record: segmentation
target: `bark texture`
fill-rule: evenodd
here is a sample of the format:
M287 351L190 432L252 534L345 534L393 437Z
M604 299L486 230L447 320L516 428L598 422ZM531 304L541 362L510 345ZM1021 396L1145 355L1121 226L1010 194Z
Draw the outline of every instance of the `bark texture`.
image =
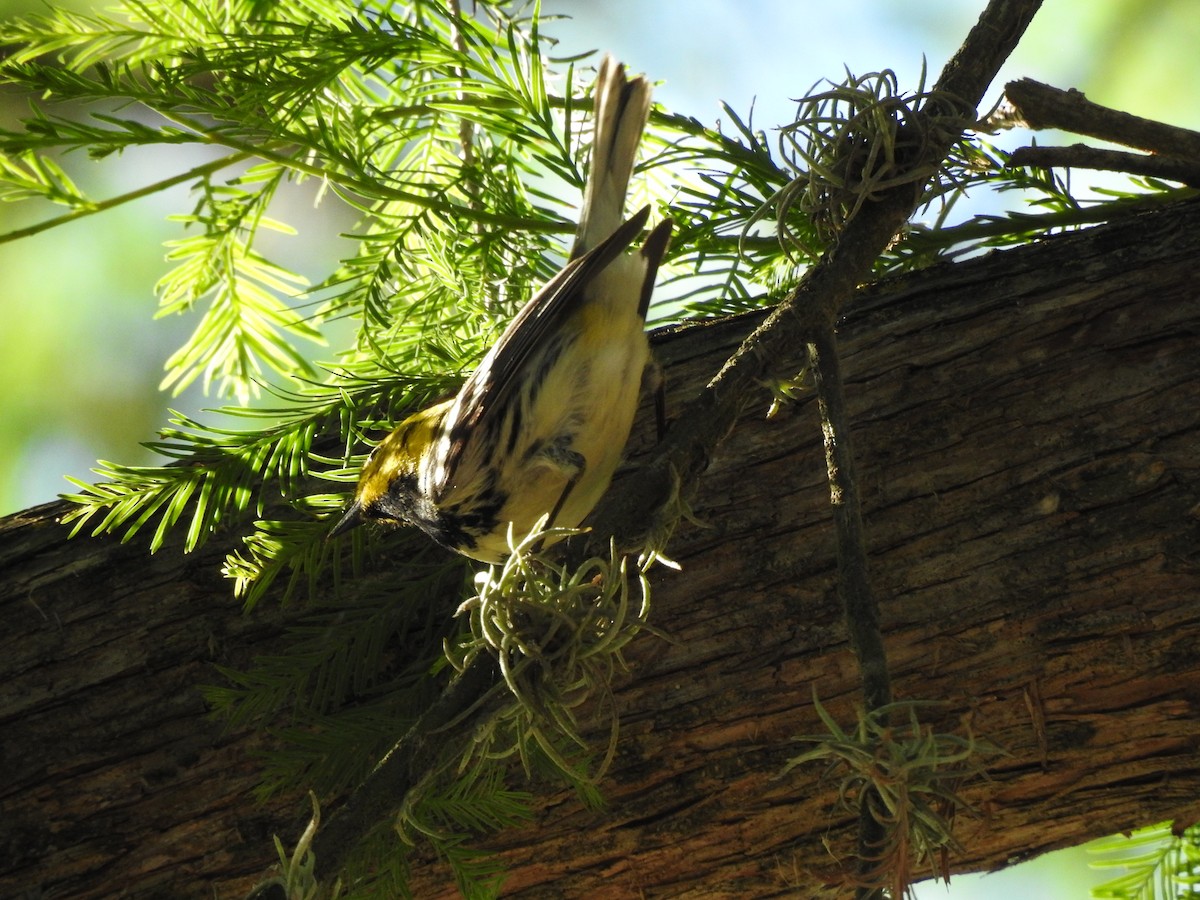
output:
M961 722L1007 751L965 793L978 812L957 821L964 852L950 859L955 870L993 868L1096 836L1173 817L1189 824L1200 816L1200 309L1195 270L1200 243L1200 205L1192 204L892 281L858 299L839 330L872 565L896 698L941 701L921 717L944 731ZM853 867L837 856L853 851L855 816L834 806L836 785L817 764L781 774L787 760L808 748L795 738L822 730L811 703L812 691L845 726L851 725L859 680L838 614L833 540L815 400L805 397L769 422L753 407L711 464L693 508L703 526L684 524L671 546L683 572L657 572L652 621L671 638L643 637L629 651L634 671L615 691L622 722L620 752L606 783L608 808L593 812L551 785L541 795L536 822L491 841L509 865L506 897L815 897ZM217 680L212 663L244 666L253 655L275 651L286 612L268 603L243 616L217 571L231 535L186 558L172 544L150 558L137 540L67 539L51 505L0 522L0 896L238 897L271 862L271 833L293 842L308 805L301 795L258 807L249 798L263 736L226 732L207 716L195 685ZM708 380L757 319L743 317L665 334L658 343L675 404ZM456 895L437 861L417 861L413 888L419 898Z

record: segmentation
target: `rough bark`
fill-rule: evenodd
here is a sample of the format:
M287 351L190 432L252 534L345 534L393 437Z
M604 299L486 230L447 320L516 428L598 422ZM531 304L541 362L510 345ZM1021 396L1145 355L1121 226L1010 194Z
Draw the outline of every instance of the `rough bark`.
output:
M1200 544L1200 299L1195 288L1200 206L1193 204L900 279L858 298L839 330L873 573L897 698L942 701L922 718L947 731L968 715L974 732L1004 747L987 780L966 787L978 815L959 819L957 870L993 868L1088 838L1172 817L1189 823L1200 817ZM855 815L834 808L834 786L815 765L781 775L785 761L807 748L794 738L822 730L810 703L813 689L838 720L850 725L859 682L834 596L835 559L815 401L803 398L771 422L753 408L713 461L693 508L703 526L684 524L671 547L684 571L658 570L652 621L671 638L643 637L630 650L634 670L616 692L622 723L620 753L605 784L608 808L592 812L553 786L544 786L535 824L491 840L510 868L506 896L812 896L849 867L830 855L853 850ZM0 788L0 895L237 897L271 861L270 833L293 841L308 804L300 794L264 807L250 801L262 735L227 733L207 716L195 685L216 680L211 664L245 665L253 654L276 651L284 612L267 603L243 616L217 570L230 535L188 558L171 545L150 558L138 540L66 539L51 505L0 523L0 717L4 778ZM675 404L705 382L755 321L744 317L666 334L659 342ZM446 873L435 861L417 862L414 889L420 897L453 896Z

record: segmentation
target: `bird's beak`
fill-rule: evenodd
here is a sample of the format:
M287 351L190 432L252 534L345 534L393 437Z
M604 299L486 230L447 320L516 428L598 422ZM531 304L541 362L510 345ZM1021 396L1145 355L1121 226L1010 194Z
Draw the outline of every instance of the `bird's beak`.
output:
M366 520L363 506L358 500L354 500L347 509L343 516L327 535L326 540L331 540L363 524Z

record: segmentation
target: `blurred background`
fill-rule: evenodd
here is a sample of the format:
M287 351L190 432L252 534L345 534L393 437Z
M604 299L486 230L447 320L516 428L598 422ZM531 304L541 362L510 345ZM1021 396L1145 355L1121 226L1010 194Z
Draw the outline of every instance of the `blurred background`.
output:
M155 283L168 270L163 243L184 234L167 216L192 209L185 185L171 191L19 241L0 243L0 516L48 501L69 488L65 475L86 479L97 458L133 465L156 460L139 442L153 439L168 419L168 407L193 415L223 402L194 387L175 398L158 391L165 361L198 324L198 316L156 319ZM924 60L931 82L979 15L985 0L841 0L837 4L796 0L542 0L543 16L569 16L544 23L543 32L559 39L558 53L567 57L591 49L607 51L660 83L654 97L668 108L712 124L721 118L720 100L766 131L793 121L796 99L820 80L892 68L904 89L915 90ZM1200 107L1193 98L1200 79L1200 7L1196 0L1049 0L1000 76L984 108L998 98L1003 81L1025 76L1084 91L1097 102L1178 125L1200 128ZM1049 855L995 875L956 877L950 887L928 883L916 887L917 897L959 900L1083 898L1101 878L1087 867L1086 853L1079 849ZM307 185L288 193L278 217L300 228L270 251L315 281L352 248L338 235L352 220L338 203L315 204L315 187ZM78 154L63 161L69 173L91 197L110 197L169 176L203 160L177 149L91 161ZM62 208L0 204L0 235L61 213ZM0 86L0 127L11 128L28 108L28 100ZM0 0L0 16L7 18L43 8L37 0ZM81 0L54 3L83 10L105 5ZM1076 177L1076 185L1100 182L1085 173ZM1009 134L1000 145L1015 148L1021 139Z

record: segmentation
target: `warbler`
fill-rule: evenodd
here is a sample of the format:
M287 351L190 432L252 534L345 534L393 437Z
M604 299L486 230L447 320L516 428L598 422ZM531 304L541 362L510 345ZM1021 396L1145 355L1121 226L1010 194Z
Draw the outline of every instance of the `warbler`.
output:
M650 354L644 322L656 275L673 227L667 218L650 232L639 252L625 253L649 220L649 206L622 222L628 185L650 108L650 86L643 76L627 78L623 66L607 55L600 66L594 91L594 138L577 237L568 263L521 310L455 396L406 418L378 445L363 466L353 500L329 535L335 537L371 519L416 525L443 546L480 561L499 562L509 554L508 531L524 537L544 514L555 527L576 527L605 493L628 440Z

